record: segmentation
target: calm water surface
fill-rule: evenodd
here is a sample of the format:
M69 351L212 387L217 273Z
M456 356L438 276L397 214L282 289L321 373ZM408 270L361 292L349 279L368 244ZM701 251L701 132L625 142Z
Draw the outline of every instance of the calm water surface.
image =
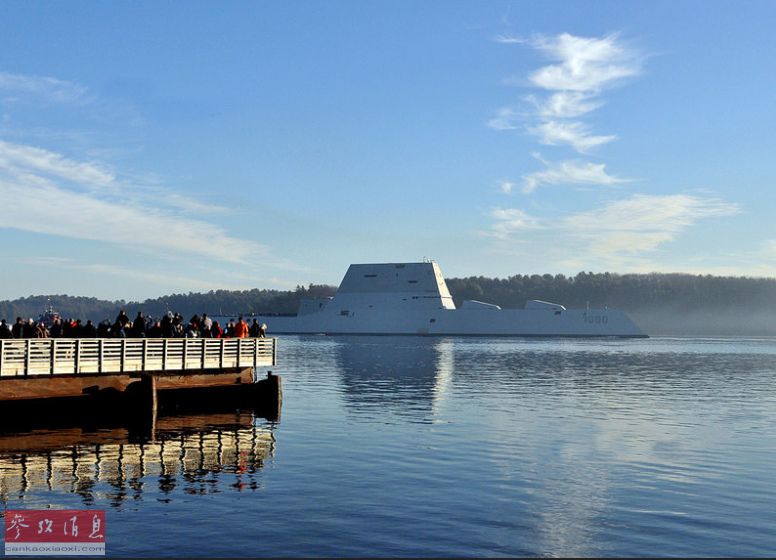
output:
M279 351L284 387L282 419L273 423L242 412L160 418L155 441L138 443L124 429L85 431L63 428L0 438L0 495L6 508L106 508L109 555L266 556L493 556L776 555L776 339L525 340L392 337L282 337Z

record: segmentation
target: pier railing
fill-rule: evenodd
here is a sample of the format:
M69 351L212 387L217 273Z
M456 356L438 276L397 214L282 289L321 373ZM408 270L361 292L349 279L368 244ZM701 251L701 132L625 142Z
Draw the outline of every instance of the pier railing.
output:
M11 377L41 375L65 375L99 373L127 373L147 371L166 371L199 370L273 366L276 364L276 338L238 338L228 339L166 338L159 339L0 339L0 377Z

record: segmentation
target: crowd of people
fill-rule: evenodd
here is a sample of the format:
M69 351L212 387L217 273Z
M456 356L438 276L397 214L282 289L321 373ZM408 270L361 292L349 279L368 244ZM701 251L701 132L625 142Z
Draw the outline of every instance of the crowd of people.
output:
M89 319L85 323L80 319L64 319L55 316L48 325L44 320L23 319L18 316L14 325L8 325L6 319L0 320L0 339L49 338L227 338L266 337L267 324L259 324L257 318L249 325L241 315L236 322L233 318L223 326L206 315L195 315L187 322L180 314L169 311L159 319L147 317L140 311L132 321L125 311L121 310L114 322L106 319L96 325Z

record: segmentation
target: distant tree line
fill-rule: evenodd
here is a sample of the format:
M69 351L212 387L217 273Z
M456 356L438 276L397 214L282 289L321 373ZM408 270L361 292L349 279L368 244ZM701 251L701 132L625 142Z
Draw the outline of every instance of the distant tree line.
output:
M576 276L552 275L517 275L504 279L480 277L454 278L446 281L457 305L468 299L481 300L508 308L518 308L523 306L528 299L539 299L560 303L570 308L597 307L614 307L628 311L669 307L680 311L694 311L704 309L726 309L742 307L776 309L776 279L768 278L726 277L673 273L625 274L580 272Z
M448 286L457 305L468 298L497 304L504 308L521 308L529 299L540 299L562 304L569 308L616 308L626 311L644 331L651 335L717 335L776 336L776 278L726 277L675 273L625 274L581 272L575 276L553 275L518 275L503 279L476 277L448 279Z
M560 303L569 308L610 307L626 311L649 332L687 334L776 334L776 279L682 274L626 274L581 272L575 276L553 275L517 275L502 279L482 277L453 278L446 281L457 306L467 299L479 300L509 308L522 308L527 300L538 299ZM336 286L310 284L289 291L257 289L238 291L218 290L202 293L174 294L141 302L107 301L94 298L62 295L36 296L0 302L0 317L12 320L16 317L37 318L45 309L49 302L62 316L100 321L106 318L114 318L121 308L131 315L139 311L158 318L168 310L181 313L185 318L198 314L235 317L239 315L295 313L302 298L334 296Z
M78 318L98 322L104 319L114 319L120 310L124 310L132 317L139 311L151 317L160 317L169 310L180 313L187 319L196 314L206 313L211 316L225 316L236 317L241 314L246 315L272 313L296 313L300 299L307 298L333 296L337 287L311 284L307 286L297 286L295 290L263 290L255 289L238 291L228 290L213 290L203 293L173 294L140 302L119 300L115 301L100 300L96 298L67 296L69 295L32 296L11 301L0 301L0 317L12 320L18 317L37 319L46 309L49 304L64 318Z

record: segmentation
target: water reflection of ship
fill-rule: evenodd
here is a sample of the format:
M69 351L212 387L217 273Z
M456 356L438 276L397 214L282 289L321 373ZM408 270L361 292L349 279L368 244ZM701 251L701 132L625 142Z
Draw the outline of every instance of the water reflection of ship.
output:
M255 426L254 414L243 412L235 413L163 417L157 420L154 440L134 442L127 428L112 428L88 432L80 428L69 428L0 435L0 500L7 504L10 499L22 499L34 493L49 491L71 492L80 495L86 506L105 501L114 507L119 507L128 498L139 499L144 492L161 492L160 500L169 501L176 487L188 494L206 494L221 491L221 473L235 475L227 479L235 490L256 490L260 485L258 474L265 460L273 455L275 442L273 431Z
M433 413L443 402L452 378L454 367L453 340L441 338L409 337L357 336L338 339L336 358L341 373L346 403L360 410L371 405L379 406L401 415Z

